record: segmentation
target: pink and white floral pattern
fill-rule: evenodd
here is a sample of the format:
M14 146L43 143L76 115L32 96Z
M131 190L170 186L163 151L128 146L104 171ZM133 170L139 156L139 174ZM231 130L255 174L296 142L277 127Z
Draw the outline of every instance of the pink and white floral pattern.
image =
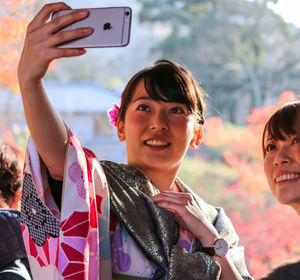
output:
M110 265L110 259L103 260L99 254L99 240L107 240L109 249L109 239L106 235L109 221L109 210L103 211L109 204L107 184L105 180L105 176L101 173L102 169L94 154L90 151L82 148L76 137L69 131L68 159L65 167L67 171L66 177L64 181L62 208L60 215L62 217L59 223L59 236L51 236L46 233L46 239L39 245L30 237L28 225L23 224L22 229L24 241L34 279L52 280L84 280L111 279L111 272L100 271L99 262L105 261L105 265ZM31 187L36 190L38 194L46 192L47 185L41 187L33 182L47 181L46 168L37 168L43 165L39 158L29 156L36 153L35 146L31 145L27 148L24 176L28 175L33 177ZM49 211L44 201L40 199L44 207ZM98 226L98 221L100 221L105 230ZM97 173L97 185L94 179ZM31 205L26 205L26 209L30 209ZM27 211L29 215L34 212ZM49 209L53 213L55 209ZM53 215L52 219L57 219ZM44 176L44 180L40 179Z

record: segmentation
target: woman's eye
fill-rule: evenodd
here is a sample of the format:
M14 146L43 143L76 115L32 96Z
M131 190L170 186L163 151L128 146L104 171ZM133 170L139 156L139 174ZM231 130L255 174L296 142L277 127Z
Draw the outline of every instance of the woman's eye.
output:
M184 110L182 108L178 107L174 107L170 109L170 113L173 114L185 114Z
M148 107L146 104L142 104L138 106L137 110L142 111L150 111L149 105Z
M297 137L293 139L292 144L295 144L300 143L300 138L297 138Z
M268 144L266 148L266 151L269 151L276 150L276 146L273 144Z

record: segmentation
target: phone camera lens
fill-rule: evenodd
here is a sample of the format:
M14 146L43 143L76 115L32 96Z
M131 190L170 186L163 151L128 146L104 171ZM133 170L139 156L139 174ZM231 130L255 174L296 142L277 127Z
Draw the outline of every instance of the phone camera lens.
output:
M129 10L128 12L127 10L125 13L125 17L126 15L128 17L130 14Z

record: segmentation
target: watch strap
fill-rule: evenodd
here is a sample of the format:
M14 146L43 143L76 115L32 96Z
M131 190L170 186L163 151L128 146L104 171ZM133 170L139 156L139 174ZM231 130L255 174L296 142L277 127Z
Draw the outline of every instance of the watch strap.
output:
M213 257L216 255L215 252L215 251L214 247L202 247L202 252L203 252Z

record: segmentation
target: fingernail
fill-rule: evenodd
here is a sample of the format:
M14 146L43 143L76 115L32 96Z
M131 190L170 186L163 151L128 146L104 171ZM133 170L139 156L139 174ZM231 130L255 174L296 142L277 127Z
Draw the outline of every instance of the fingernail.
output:
M85 16L88 15L88 11L79 11L79 15L81 16Z
M91 28L85 28L84 27L83 32L87 34L92 32L94 30Z

